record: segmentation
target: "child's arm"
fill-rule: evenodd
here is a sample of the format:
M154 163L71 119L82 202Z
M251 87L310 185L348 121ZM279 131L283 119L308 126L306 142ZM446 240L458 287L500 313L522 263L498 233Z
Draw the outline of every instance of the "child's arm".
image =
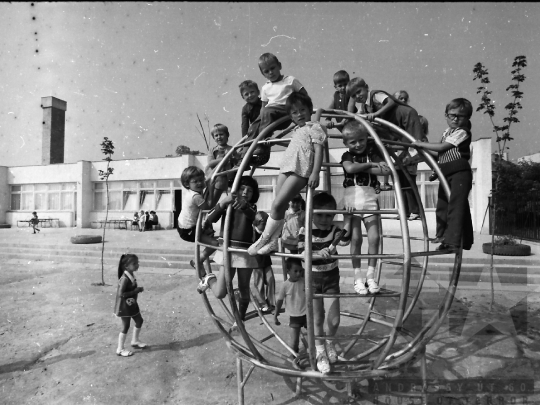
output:
M249 115L246 107L249 105L247 104L242 108L241 121L241 126L242 136L244 136L247 134L249 127L250 123L249 122Z
M221 156L218 154L215 159L210 160L208 163L208 167L209 167L212 169L216 167L224 158L224 154L223 156ZM228 151L225 152L225 153L226 154Z
M314 148L315 152L314 160L313 169L308 181L308 187L315 189L319 186L319 175L322 163L323 154L321 149L323 148L321 144L314 144Z
M126 288L127 288L128 282L127 278L123 278L120 288L120 296L123 298L128 298L136 295L139 293L144 291L144 287L138 287L134 290L129 292L125 292Z
M233 197L232 193L231 193L221 200L208 215L204 224L203 228L208 228L209 224L217 222L222 215L225 211L228 205L233 201ZM207 205L206 201L204 205Z
M355 99L351 97L349 100L347 110L349 112L355 112L356 103Z
M332 118L326 118L325 125L328 129L330 129L335 128L337 124L335 123L334 122ZM328 109L331 110L335 109L334 100L334 98L333 97Z
M386 104L383 105L377 112L369 114L367 114L367 120L372 121L376 118L382 116L396 105L396 104L390 97L386 97Z
M412 146L419 148L425 149L430 151L439 152L437 153L445 152L449 150L455 146L449 142L434 143L422 142L416 141L412 143Z
M276 306L274 310L274 321L275 325L281 325L281 324L278 319L279 314L282 308L284 301L283 299L278 299L276 303Z

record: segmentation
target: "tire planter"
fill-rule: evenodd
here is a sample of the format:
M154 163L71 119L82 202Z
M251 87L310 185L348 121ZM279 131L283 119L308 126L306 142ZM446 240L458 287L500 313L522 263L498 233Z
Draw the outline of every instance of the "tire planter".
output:
M84 244L101 243L102 241L102 236L96 235L77 235L79 236L74 236L70 239L72 244Z
M513 256L527 256L531 254L531 249L529 245L520 244L512 245L493 245L493 250L491 243L483 243L482 248L483 252L487 254L492 254L492 250L494 255Z

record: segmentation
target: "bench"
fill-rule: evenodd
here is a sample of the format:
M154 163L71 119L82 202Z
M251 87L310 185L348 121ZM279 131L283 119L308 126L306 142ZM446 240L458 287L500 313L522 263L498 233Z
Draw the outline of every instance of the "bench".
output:
M109 226L109 229L112 224L113 229L123 229L127 230L128 222L132 223L132 219L108 219L106 220L100 220L92 221L92 222L101 225L98 227L103 228Z
M40 225L45 226L43 225L48 224L48 227L52 227L53 225L53 221L57 221L56 227L59 227L59 222L58 224L59 219L57 218L41 218L43 219L39 219L39 223L38 227ZM17 220L17 227L21 227L19 225L19 223L27 223L29 227L30 225L31 227L31 220Z

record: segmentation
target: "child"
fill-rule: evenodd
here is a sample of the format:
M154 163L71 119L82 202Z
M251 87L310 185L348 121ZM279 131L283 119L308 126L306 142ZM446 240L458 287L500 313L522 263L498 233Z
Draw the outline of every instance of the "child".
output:
M133 217L132 224L133 225L137 225L138 228L139 226L139 219L140 221L139 213L137 212L135 212Z
M255 296L257 299L262 312L267 313L271 312L275 306L275 279L273 271L271 258L267 255L257 255L256 258L258 265L253 271L253 281L255 288ZM263 231L268 217L268 213L262 211L258 211L253 222L254 236L253 241L255 241Z
M145 232L146 225L146 221L148 218L144 210L140 210L139 221L139 231L141 232Z
M340 294L339 282L340 278L338 263L338 259L328 257L336 252L333 242L341 230L333 224L334 214L330 213L313 214L313 224L312 235L308 235L312 240L312 249L313 255L317 255L322 258L314 258L312 262L312 269L307 270L312 272L313 294ZM324 336L325 313L327 327L326 336L335 336L340 323L340 303L339 298L314 298L313 303L314 325L315 336ZM323 373L329 373L331 363L337 362L337 353L331 340L326 340L316 339L317 367ZM336 210L337 205L333 196L325 192L321 192L313 197L313 210ZM299 236L299 254L305 250L305 229L301 228Z
M270 53L266 53L261 55L258 62L261 73L268 81L263 85L261 94L262 108L259 116L249 129L248 134L249 139L255 139L261 131L273 122L281 118L289 115L286 105L286 101L291 94L298 92L307 96L307 92L303 86L297 79L292 76L285 76L281 74L282 66L276 56ZM285 129L291 122L287 122L280 125L277 129Z
M350 121L343 127L343 143L349 150L342 155L341 162L345 177L343 184L345 188L344 195L344 209L352 214L344 216L344 227L351 235L350 255L361 255L362 235L361 223L363 222L366 228L368 240L368 254L378 254L380 232L379 225L379 215L366 213L353 213L354 210L378 210L378 201L374 186L377 175L389 174L390 170L380 155L373 142L368 142L368 131L359 121ZM354 290L361 295L378 293L380 289L374 278L375 267L378 259L369 259L366 277L362 277L361 264L361 259L357 257L352 259L354 271Z
M123 328L119 335L118 346L116 353L118 356L127 357L133 355L133 352L125 349L124 346L126 338L130 325L131 317L135 322L135 327L132 338L131 345L132 347L144 349L148 345L139 341L139 336L143 321L137 301L138 294L144 291L144 287L138 287L134 274L139 269L139 261L137 256L133 254L123 254L120 259L118 269L118 279L119 277L117 292L114 312L117 317L121 317Z
M369 87L363 79L356 77L351 80L347 86L347 93L351 98L349 105L349 112L354 107L354 103L365 103L367 114L367 120L372 121L376 118L381 118L399 127L407 132L417 140L422 139L422 132L421 127L416 110L382 90L369 90ZM379 136L384 139L399 140L399 136L391 134L388 130L381 128L374 128ZM392 189L386 179L380 190L387 191Z
M322 149L327 137L326 129L316 122L311 122L313 107L310 97L302 93L295 92L290 95L286 102L287 109L293 121L297 125L291 135L291 140L285 152L280 168L280 172L277 182L277 196L272 203L271 212L264 231L260 238L247 250L250 255L263 254L268 254L273 251L277 250L279 236L283 227L285 214L290 200L300 192L306 185L314 189L319 185L319 174L322 162Z
M301 207L305 206L305 202L299 193L298 195L293 198L290 203L290 211L285 215L285 219L282 236L281 236L283 247L287 249L294 254L298 253L298 233L300 228L304 226L305 220L305 210Z
M274 314L274 324L280 325L278 319L279 313L286 299L286 309L289 314L290 319L289 321L290 333L288 345L297 353L299 352L299 340L302 327L307 328L306 309L306 301L305 288L304 271L301 260L297 258L287 258L285 261L288 277L284 282L277 298L277 302Z
M468 200L468 196L472 186L472 171L469 163L471 138L471 125L470 120L473 110L469 100L462 98L457 98L447 103L445 111L448 127L444 132L440 143L414 142L414 146L438 153L438 160L439 166L450 187L450 196L448 200L441 183L439 186L436 213L437 228L434 243L441 243L437 250L455 249L461 246L466 250L470 250L474 240L471 215Z
M228 145L229 131L225 125L217 123L211 130L211 134L217 145L210 150L208 155L210 159L206 168L206 176L209 182L216 166L222 161L225 156L232 148L232 146ZM234 179L235 173L228 173L230 174L215 177L213 185L207 184L207 199L209 208L213 208L217 203L222 193L228 190L229 183ZM236 164L238 159L236 150L223 166L221 171L229 170Z
M208 205L202 196L205 183L205 176L203 171L199 168L195 166L189 166L182 172L181 179L182 186L187 189L187 195L182 200L182 208L178 218L178 227L177 229L181 239L193 243L195 242L195 236L197 220L200 210L204 210L209 209ZM201 235L200 241L206 244L217 246L218 244L216 239L210 236L212 232L212 228L207 219L204 225ZM205 276L203 265L204 261L216 250L205 246L201 255L198 259L199 263L200 279ZM196 267L193 260L189 262L192 267Z
M217 222L226 212L228 204L232 204L230 236L230 247L247 249L253 239L253 221L257 212L256 203L259 197L258 183L251 176L243 176L240 180L240 187L238 196L230 194L220 201L209 214L207 220L209 222ZM231 278L238 272L239 306L240 317L243 321L249 305L249 292L252 269L259 267L256 258L244 253L232 252L230 256ZM217 281L214 275L207 275L201 282L197 290L201 293L210 287L217 298L224 298L227 292L226 286L225 271L223 264L223 258L224 252L218 251L214 257L214 262L221 265ZM219 241L222 246L225 221L222 221L221 230Z
M247 135L249 127L255 120L259 117L262 106L262 102L260 98L260 94L258 86L254 81L250 80L245 80L239 85L240 91L242 97L246 102L242 109L242 137Z
M350 80L349 74L345 70L340 70L334 74L333 79L335 91L333 98L328 109L334 110L332 109L347 111L348 106L350 98L346 93L346 87ZM335 128L341 131L347 120L340 118L336 118L336 123L334 123L332 119L328 119L325 123L327 129ZM355 106L354 112L357 111Z
M395 98L407 105L409 105L409 100L410 100L408 92L404 90L401 90L394 93L394 98Z
M37 215L37 212L33 211L35 212L32 212L33 217L30 219L29 224L32 225L33 229L33 234L34 234L37 232L35 231L40 232L40 228L39 230L37 227L39 224L39 219Z

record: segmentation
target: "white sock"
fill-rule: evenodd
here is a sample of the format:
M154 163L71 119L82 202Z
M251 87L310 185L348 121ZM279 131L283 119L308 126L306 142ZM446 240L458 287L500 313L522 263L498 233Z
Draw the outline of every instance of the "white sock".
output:
M132 339L131 343L134 344L138 343L139 341L139 336L141 329L135 327L133 331Z
M375 266L368 266L367 274L366 278L368 279L366 280L374 279Z
M126 338L127 335L121 332L119 335L118 340L118 345L117 352L124 350L124 346Z
M362 269L360 268L354 268L354 279L361 282L363 280L362 275Z
M316 350L316 354L318 355L322 353L325 353L325 346L324 344L320 345L315 344L317 345L315 345Z

